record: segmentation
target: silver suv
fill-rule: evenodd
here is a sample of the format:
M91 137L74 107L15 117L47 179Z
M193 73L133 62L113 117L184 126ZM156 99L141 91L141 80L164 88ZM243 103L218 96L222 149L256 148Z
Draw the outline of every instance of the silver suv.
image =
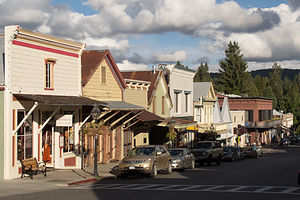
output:
M120 175L118 176L123 176L127 174L136 173L142 173L150 175L151 177L155 177L156 176L158 171L164 171L168 173L169 175L172 171L172 166L171 157L169 153L165 147L161 145L148 145L146 146L139 146L131 150L126 157L121 160L119 164L119 169Z

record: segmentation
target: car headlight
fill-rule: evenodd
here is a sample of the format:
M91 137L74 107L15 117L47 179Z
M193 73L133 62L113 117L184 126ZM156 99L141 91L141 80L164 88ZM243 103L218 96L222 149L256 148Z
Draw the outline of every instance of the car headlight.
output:
M180 163L182 161L180 159L176 159L171 162L175 163Z

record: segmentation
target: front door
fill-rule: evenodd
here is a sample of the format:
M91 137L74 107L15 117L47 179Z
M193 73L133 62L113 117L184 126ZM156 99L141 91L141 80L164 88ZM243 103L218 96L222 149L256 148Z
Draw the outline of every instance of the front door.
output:
M43 148L42 155L42 159L46 164L47 167L53 167L54 160L53 145L53 127L50 125L46 125L44 129L43 128L42 137L42 150Z

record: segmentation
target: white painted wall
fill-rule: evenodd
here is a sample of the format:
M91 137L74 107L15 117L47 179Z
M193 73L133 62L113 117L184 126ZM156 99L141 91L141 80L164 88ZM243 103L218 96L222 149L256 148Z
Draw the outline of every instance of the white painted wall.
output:
M190 72L182 69L175 68L174 65L170 65L166 67L170 70L170 83L169 81L170 94L173 104L173 108L171 108L170 116L178 117L193 116L193 80L194 72ZM177 114L175 111L175 106L176 108L175 101L175 95L174 91L177 90L182 90L179 94L179 111ZM188 112L185 112L185 91L189 91L191 92L188 96L188 103L189 101L188 108Z

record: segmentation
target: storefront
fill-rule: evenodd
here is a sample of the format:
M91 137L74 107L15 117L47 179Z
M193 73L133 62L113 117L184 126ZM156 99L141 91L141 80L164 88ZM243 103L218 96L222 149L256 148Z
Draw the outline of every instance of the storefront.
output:
M5 164L10 166L6 171L7 178L14 178L19 176L22 170L20 160L31 158L36 158L38 162L44 161L48 167L52 167L57 169L76 168L81 168L80 139L80 126L84 123L81 115L83 106L91 108L96 105L100 106L104 103L83 97L67 96L33 95L19 94L14 94L12 104L11 102L12 114L12 124L13 130L11 136L11 152L7 147L6 152L7 160L11 160Z

